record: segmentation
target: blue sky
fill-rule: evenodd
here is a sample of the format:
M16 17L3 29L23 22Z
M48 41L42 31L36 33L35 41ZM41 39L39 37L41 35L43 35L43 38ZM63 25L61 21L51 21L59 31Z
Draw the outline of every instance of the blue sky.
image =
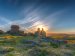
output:
M54 32L75 32L75 1L73 0L0 0L0 29L4 30L5 31L9 30L11 25L14 24L16 24L20 26L22 30L26 30L33 29L41 25L46 28L48 28L49 31Z

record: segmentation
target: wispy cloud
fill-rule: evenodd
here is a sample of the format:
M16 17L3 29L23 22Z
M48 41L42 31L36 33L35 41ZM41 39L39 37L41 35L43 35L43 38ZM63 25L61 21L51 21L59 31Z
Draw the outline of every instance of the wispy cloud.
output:
M7 27L9 27L13 24L15 24L21 26L21 29L25 30L29 30L30 29L35 28L40 25L44 26L50 29L52 28L54 23L58 20L57 18L61 13L62 15L63 10L58 11L54 13L50 14L45 17L44 15L42 19L41 16L38 11L41 7L34 9L33 11L29 13L28 11L27 14L28 15L24 14L26 16L22 18L20 20L16 20L12 21L8 20L7 18L1 17L1 19L3 22L4 24L4 22L6 23L1 26L0 27L6 30L10 29ZM6 26L7 29L5 29ZM31 8L32 8L32 7L31 6ZM23 9L23 11L24 11L24 10ZM21 11L21 13L22 13L22 12Z

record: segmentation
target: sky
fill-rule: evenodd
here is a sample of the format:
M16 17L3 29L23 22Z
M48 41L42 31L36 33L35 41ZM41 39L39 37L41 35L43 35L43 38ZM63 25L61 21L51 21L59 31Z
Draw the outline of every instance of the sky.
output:
M70 32L75 33L75 1L73 0L0 0L0 29L2 30L7 31L11 28L9 27L14 24L15 25L19 25L21 28L21 30L27 30L25 31L30 30L31 30L31 31L35 29L35 28L42 27L45 29L47 29L47 31L61 33L66 33Z

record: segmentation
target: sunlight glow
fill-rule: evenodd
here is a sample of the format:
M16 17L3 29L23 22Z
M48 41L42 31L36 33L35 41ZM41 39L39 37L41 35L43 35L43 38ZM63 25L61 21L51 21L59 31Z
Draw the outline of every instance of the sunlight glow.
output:
M36 27L36 28L40 28L41 31L42 29L42 28L46 31L49 29L45 26L43 25L39 25L37 26Z

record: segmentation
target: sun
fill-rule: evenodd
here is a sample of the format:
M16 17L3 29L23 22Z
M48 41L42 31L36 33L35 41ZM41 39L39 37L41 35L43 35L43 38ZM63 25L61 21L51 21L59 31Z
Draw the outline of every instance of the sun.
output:
M46 31L49 29L45 26L43 25L39 25L35 28L40 28L41 31L42 29L42 28Z

